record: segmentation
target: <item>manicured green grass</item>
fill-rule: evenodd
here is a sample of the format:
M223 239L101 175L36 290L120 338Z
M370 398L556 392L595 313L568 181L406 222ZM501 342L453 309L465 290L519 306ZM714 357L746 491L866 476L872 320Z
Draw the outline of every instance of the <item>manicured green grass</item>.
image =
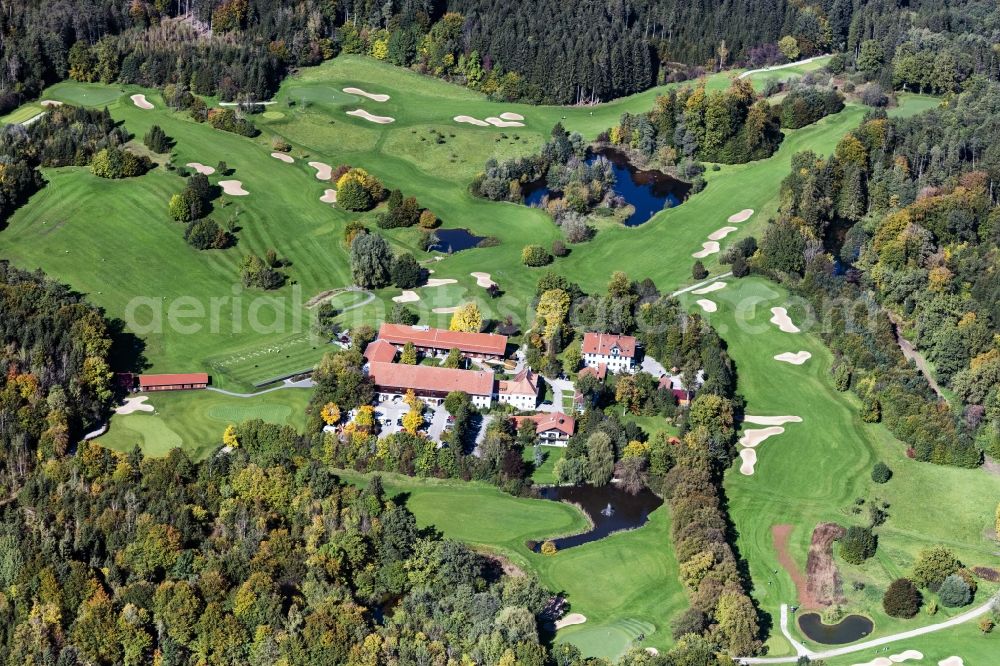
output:
M40 114L44 110L40 104L30 103L21 106L7 114L0 117L0 126L10 124L22 123Z
M718 312L706 316L726 341L739 372L739 392L746 398L748 415L799 415L804 422L786 424L784 433L766 440L757 447L758 459L755 476L741 475L736 464L726 476L729 512L738 534L737 547L749 564L757 600L776 622L780 603L797 603L792 581L779 564L770 533L773 525L792 524L789 550L803 572L813 527L819 522L832 521L846 526L867 524L867 511L853 513L856 498L890 503L888 522L876 530L879 540L878 556L858 567L835 557L844 581L848 612L863 612L876 620L875 637L938 621L957 613L943 610L934 619L923 615L907 622L887 617L881 607L881 596L890 580L906 574L920 549L938 544L950 547L969 566L996 564L997 543L987 534L1000 491L1000 478L981 470L965 470L916 462L905 457L904 447L881 426L861 423L854 395L835 391L830 375L831 356L803 315L803 303L790 301L786 291L759 278L746 278L706 297L720 304ZM770 307L787 306L803 333L782 333L770 322ZM885 486L872 483L869 471L878 460L886 462L895 474ZM776 353L810 351L813 357L800 367L773 360ZM775 630L770 644L774 654L781 654L790 648ZM984 600L997 586L984 583L976 600ZM682 297L690 306L699 297L687 294ZM852 589L855 582L866 585L862 592Z
M502 554L524 570L536 572L541 582L551 590L564 594L571 604L571 611L585 614L588 622L559 631L556 640L574 642L589 656L618 656L641 633L647 636L641 645L664 649L670 645L669 619L687 606L677 575L677 566L669 546L669 516L665 507L654 512L645 526L546 557L528 550L524 541L586 530L586 521L579 511L568 505L544 500L515 498L485 484L415 479L384 473L383 482L388 494L402 494L420 526L434 525L446 536ZM361 485L367 483L367 476L343 470L339 473L346 481Z
M830 666L851 666L871 660L878 656L886 656L899 653L907 649L917 650L923 654L924 660L904 662L918 666L936 664L949 657L956 656L962 657L966 666L985 666L997 663L1000 652L1000 631L985 636L977 627L977 622L969 622L959 626L913 639L891 644L889 652L883 652L876 655L874 650L867 650L850 655L824 660Z
M541 465L533 470L531 479L534 484L541 485L554 485L557 481L554 472L554 465L565 456L566 449L564 447L542 446L541 449L544 457ZM525 460L534 466L534 447L529 447L524 450L523 454Z
M194 459L200 459L221 443L222 434L227 425L254 419L260 419L271 423L291 425L300 432L305 426L305 409L310 391L302 389L285 389L250 398L231 397L214 391L187 391L152 393L148 394L147 404L154 406L155 413L141 412L112 416L109 432L95 441L101 444L126 453L138 445L147 456L164 456L172 448L182 446Z

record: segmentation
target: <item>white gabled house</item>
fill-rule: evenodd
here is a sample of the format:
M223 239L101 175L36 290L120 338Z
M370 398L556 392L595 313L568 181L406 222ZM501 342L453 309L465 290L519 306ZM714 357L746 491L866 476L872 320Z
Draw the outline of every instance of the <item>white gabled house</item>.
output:
M601 333L585 333L582 345L582 358L585 366L597 369L603 364L607 370L614 373L621 372L632 372L635 366L635 362L637 343L636 338L630 336Z

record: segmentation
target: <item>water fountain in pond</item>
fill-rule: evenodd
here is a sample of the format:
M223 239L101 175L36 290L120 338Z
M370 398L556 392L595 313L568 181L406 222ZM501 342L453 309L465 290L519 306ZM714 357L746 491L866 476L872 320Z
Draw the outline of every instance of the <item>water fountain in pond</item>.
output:
M600 487L587 485L577 486L547 486L538 488L541 497L545 499L565 502L575 505L587 514L591 520L592 526L587 532L552 539L559 551L598 540L620 531L638 528L647 522L650 514L663 504L663 500L646 488L635 495L629 494L613 483ZM540 540L527 543L528 547L537 552L546 535L537 535Z
M605 508L601 512L602 515L606 517L613 515L614 510L610 502L609 502Z

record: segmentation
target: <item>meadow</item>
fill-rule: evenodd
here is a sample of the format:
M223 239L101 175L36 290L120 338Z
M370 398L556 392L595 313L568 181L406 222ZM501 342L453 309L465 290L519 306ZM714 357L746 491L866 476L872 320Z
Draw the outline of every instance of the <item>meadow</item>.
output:
M418 525L435 527L447 537L466 542L486 552L499 554L521 569L534 572L548 589L563 594L571 604L570 612L585 614L587 622L560 630L555 640L573 642L587 655L616 657L632 644L664 649L671 644L669 619L686 608L686 600L677 575L677 565L669 545L669 514L664 506L654 512L645 526L546 556L529 551L524 541L585 531L588 523L580 511L572 506L547 500L516 498L481 483L431 479L416 479L393 474L381 475L388 495L400 495L417 519ZM337 472L347 482L366 485L368 476L344 470Z
M808 326L803 303L791 300L783 289L758 277L729 281L728 286L705 297L718 303L718 312L704 315L725 339L738 370L738 392L746 398L746 414L769 416L795 415L804 421L786 424L784 433L771 437L756 447L758 458L753 476L740 474L738 461L726 476L725 487L742 557L749 563L755 598L776 623L781 603L798 604L794 584L779 562L772 538L772 525L792 524L788 552L804 572L813 526L827 520L846 526L868 524L867 504L887 502L888 522L875 530L879 540L877 556L856 567L835 556L847 600L843 610L867 615L875 621L874 638L943 620L964 610L942 609L934 618L921 614L912 620L890 619L881 608L882 593L891 580L906 575L921 548L945 544L968 566L994 566L1000 548L990 532L996 500L1000 497L1000 478L982 469L969 470L920 463L906 457L903 446L883 426L863 423L858 415L858 401L852 394L835 391L831 376L832 356L817 336L818 328ZM771 307L788 307L793 320L804 329L799 334L783 333L770 321ZM893 471L893 478L884 485L875 484L869 475L873 464L883 460ZM800 367L774 360L774 354L808 351L813 357ZM772 655L791 654L788 644L776 630L769 641ZM982 582L976 603L984 602L997 586ZM693 306L696 295L684 294L681 300Z

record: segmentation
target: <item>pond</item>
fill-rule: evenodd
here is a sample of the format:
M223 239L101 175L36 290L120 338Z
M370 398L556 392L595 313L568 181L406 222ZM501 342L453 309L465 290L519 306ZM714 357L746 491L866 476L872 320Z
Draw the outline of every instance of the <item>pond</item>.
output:
M433 232L439 238L438 242L428 248L427 252L437 252L450 253L475 248L485 237L476 236L466 229L438 229Z
M604 148L588 155L586 163L593 163L599 156L604 157L611 163L616 179L614 192L635 208L634 212L623 222L627 226L637 226L647 221L654 215L664 209L678 205L685 199L690 189L690 184L676 179L658 170L640 170L631 164L626 154L613 148ZM544 197L552 193L543 183L526 187L525 204L531 206L540 205Z
M857 615L849 615L835 625L824 624L820 615L816 613L805 613L798 618L799 627L808 638L821 644L836 645L850 643L870 635L874 627L873 623L869 618Z
M612 484L601 487L587 485L575 486L547 486L539 489L542 498L551 500L568 502L579 506L589 517L594 525L590 530L582 534L552 539L559 551L601 539L619 531L639 528L647 522L650 513L662 505L663 500L645 488L638 494L632 495ZM541 543L528 542L529 549L539 550Z

